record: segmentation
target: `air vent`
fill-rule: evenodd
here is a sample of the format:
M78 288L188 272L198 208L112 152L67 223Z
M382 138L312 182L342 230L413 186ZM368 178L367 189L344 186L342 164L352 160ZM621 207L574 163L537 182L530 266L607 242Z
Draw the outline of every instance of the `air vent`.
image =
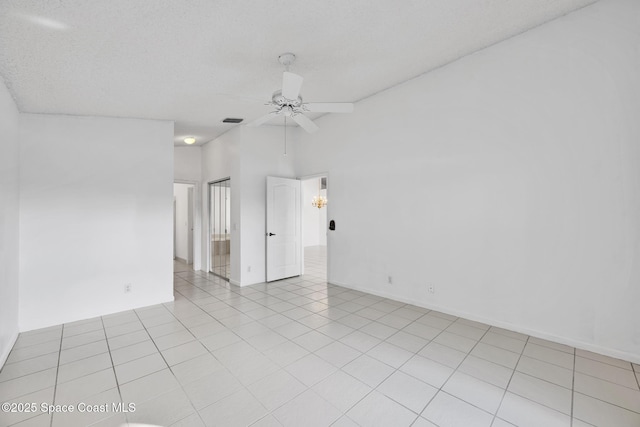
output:
M240 123L244 120L241 118L226 118L221 122L226 123Z

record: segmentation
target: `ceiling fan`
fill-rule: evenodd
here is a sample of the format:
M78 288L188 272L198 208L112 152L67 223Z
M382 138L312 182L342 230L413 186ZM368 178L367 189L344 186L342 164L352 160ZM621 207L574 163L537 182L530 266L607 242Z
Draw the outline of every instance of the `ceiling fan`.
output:
M274 92L271 101L265 104L273 107L274 110L248 124L250 126L259 126L278 116L284 116L285 120L289 117L305 130L311 134L320 128L304 114L308 112L333 113L351 113L354 107L352 103L304 103L300 94L301 87L303 82L303 77L293 73L289 72L289 67L295 60L296 56L292 53L285 53L278 57L279 62L286 67L283 76L282 89Z

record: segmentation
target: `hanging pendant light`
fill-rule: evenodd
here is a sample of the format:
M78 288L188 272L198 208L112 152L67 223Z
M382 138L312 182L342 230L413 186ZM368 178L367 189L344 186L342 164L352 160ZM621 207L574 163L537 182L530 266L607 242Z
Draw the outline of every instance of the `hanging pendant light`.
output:
M322 181L324 179L319 179L319 190L318 195L313 197L312 202L312 206L317 208L320 209L326 206L328 202L327 198L322 196L321 197Z

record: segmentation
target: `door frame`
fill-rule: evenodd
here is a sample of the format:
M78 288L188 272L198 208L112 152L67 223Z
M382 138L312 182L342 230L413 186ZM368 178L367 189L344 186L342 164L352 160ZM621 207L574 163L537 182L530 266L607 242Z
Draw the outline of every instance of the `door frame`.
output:
M212 271L212 247L211 242L212 226L211 219L212 215L211 208L211 185L225 181L231 181L231 177L229 176L224 178L208 181L206 185L207 199L207 233L206 237L207 241L206 248L206 256L207 260L206 265L206 271L208 274L212 274L225 280L231 283L231 275L232 253L230 250L229 258L230 266L229 277L226 278L218 275ZM229 234L231 234L231 230L229 230ZM233 224L230 228L233 229ZM229 208L231 211L231 204Z
M199 181L175 179L173 181L174 184L183 184L192 185L194 188L194 192L192 204L193 220L193 262L192 266L193 270L197 271L202 269L202 243L201 239L202 231L201 183Z
M177 230L177 226L176 222L177 218L176 216L177 212L177 199L175 195L173 197L173 258L174 262L176 260L176 256L177 250L176 251Z
M323 173L317 173L308 175L304 175L297 178L301 181L310 180L308 179L326 178L326 198L330 201L330 179L328 171ZM331 239L329 238L330 234L328 232L328 221L330 221L330 208L331 204L329 202L325 208L327 211L327 221L326 230L327 234L326 245L327 258L326 269L327 282L329 282L330 274L330 265L329 261L330 245ZM304 274L304 245L301 245L301 250L302 274ZM303 203L305 203L301 195L301 215L303 211ZM304 230L304 226L300 227ZM303 240L304 242L304 236L302 236Z
M194 239L195 231L194 224L195 210L194 208L195 186L188 186L187 189L187 240L188 244L187 253L187 265L193 265L194 259L195 250Z

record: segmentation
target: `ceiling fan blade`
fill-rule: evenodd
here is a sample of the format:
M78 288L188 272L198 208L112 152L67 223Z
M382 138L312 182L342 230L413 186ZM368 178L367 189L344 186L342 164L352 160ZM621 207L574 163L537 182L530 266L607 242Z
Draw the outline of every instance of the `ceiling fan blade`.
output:
M302 114L298 114L293 116L292 117L297 124L300 125L303 129L309 133L313 133L320 129L319 128L312 120Z
M247 123L248 126L259 126L265 123L270 120L274 117L278 115L278 111L273 111L251 122Z
M293 73L289 72L283 72L282 96L290 100L296 100L299 96L299 95L303 81L303 77Z
M353 112L354 108L354 103L307 103L303 104L303 108L308 111L313 112L320 112L343 113L349 113Z

